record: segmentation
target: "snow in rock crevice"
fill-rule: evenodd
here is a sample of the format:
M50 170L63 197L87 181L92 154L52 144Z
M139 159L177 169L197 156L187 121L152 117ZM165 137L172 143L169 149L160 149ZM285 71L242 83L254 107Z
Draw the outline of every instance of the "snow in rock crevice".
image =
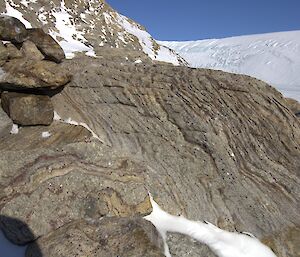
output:
M188 219L181 216L175 216L168 213L161 209L161 208L154 200L150 194L149 195L151 204L152 204L152 213L144 218L152 223L158 230L164 240L165 250L165 257L171 257L171 255L166 240L166 234L169 232L178 233L189 236L201 243L205 244L219 257L276 257L272 250L250 234L248 233L242 233L229 232L221 229L208 222L194 221Z

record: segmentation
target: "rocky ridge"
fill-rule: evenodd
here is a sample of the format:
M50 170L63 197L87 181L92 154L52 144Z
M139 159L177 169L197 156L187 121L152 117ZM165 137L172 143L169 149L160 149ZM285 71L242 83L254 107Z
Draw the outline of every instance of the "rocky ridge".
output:
M41 28L47 33L57 40L66 53L68 58L72 58L77 52L84 52L90 56L102 56L102 52L110 48L126 49L127 53L125 57L133 61L140 59L144 61L154 60L161 61L170 62L177 65L186 63L183 58L178 55L172 50L164 46L159 45L145 29L144 27L130 19L118 13L114 10L103 0L71 0L35 1L5 0L0 3L0 11L6 14L17 16L28 28L33 27Z

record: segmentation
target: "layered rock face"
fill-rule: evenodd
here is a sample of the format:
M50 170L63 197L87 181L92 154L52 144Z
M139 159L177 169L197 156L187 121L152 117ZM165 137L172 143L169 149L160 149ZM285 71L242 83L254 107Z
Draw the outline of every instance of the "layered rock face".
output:
M130 62L111 62L107 59L94 59L83 57L62 63L63 67L75 76L68 87L52 98L54 108L63 120L70 118L78 123L85 123L98 137L94 138L64 141L62 136L57 138L58 142L52 146L43 141L36 145L30 145L25 149L20 144L6 150L14 136L7 136L1 141L0 170L1 191L0 201L1 227L9 238L18 243L30 242L39 237L41 252L52 254L48 241L55 242L67 233L71 236L73 242L89 243L84 240L85 236L67 232L72 224L83 220L97 220L103 217L121 217L144 216L152 210L147 197L149 190L161 206L171 214L181 214L191 219L200 220L205 219L229 231L247 231L253 233L273 248L278 256L297 256L300 218L299 212L300 128L299 120L287 106L284 98L274 89L261 81L245 76L210 70L196 69L159 64L154 65L134 64ZM172 256L214 256L207 248L179 235L170 235L169 242ZM32 233L20 232L19 227L6 221L5 217L12 217L28 225ZM60 248L68 252L70 239L61 240ZM33 132L27 130L28 136ZM112 48L111 54L116 55Z
M64 46L64 42L75 43L68 37L62 38L61 23L70 28L73 23L78 43L84 43L86 52L95 51L98 59L80 55L74 59L62 61L63 54L58 46L47 52L44 48L56 43L39 29L29 30L25 21L28 41L0 44L0 80L1 90L22 91L17 93L3 92L1 103L5 110L0 109L0 227L11 241L17 244L29 244L26 257L71 256L163 256L163 245L160 237L152 225L140 218L152 212L147 192L152 193L156 201L167 211L173 214L180 214L195 220L206 220L224 229L232 231L247 231L255 235L272 248L281 257L299 256L300 220L299 208L300 194L300 121L295 115L294 103L288 102L274 89L265 83L250 77L217 71L179 67L152 61L145 55L147 51L137 37L120 26L129 21L116 13L102 1L27 1L6 0L0 3L0 10L9 11L11 7L23 13L23 17L35 27L42 27ZM13 123L6 114L19 115L19 108L13 108L16 101L19 107L29 96L24 97L24 91L31 95L44 94L45 98L51 97L52 107L43 104L40 110L51 110L54 121L50 126L23 127L16 136L9 133ZM173 257L214 256L208 248L183 236L171 234L167 240ZM155 58L153 44L148 56ZM69 17L64 24L60 19L62 13L64 18ZM138 57L142 63L133 63ZM61 87L68 83L67 87L60 91Z

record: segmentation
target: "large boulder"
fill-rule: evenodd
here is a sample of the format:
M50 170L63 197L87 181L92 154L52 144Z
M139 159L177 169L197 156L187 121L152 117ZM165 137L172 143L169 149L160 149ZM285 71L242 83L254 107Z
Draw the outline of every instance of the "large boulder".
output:
M88 222L81 220L70 223L60 228L44 237L40 238L29 246L26 252L26 257L56 257L77 256L80 252L80 256L107 257L117 256L136 257L164 257L164 250L162 238L151 223L141 218L115 218L105 218L96 222ZM44 254L41 256L40 251Z
M34 95L26 94L11 92L3 92L1 95L1 103L2 107L15 124L27 126L28 125L49 125L52 123L54 114L53 106L49 97L45 95Z
M24 58L21 60L19 59L11 60L5 64L2 68L4 73L0 78L0 89L16 90L20 90L45 89L55 89L62 86L66 85L71 79L71 74L65 70L59 65L53 62L43 60L39 61L33 60L29 60Z
M44 55L41 53L33 42L29 40L25 40L27 41L23 42L22 46L20 50L24 57L24 58L32 60L36 60L39 61L44 59Z
M35 28L31 29L27 29L27 30L29 36L29 40L33 42L41 52L45 55L46 59L59 63L65 58L65 55L63 50L57 42L49 35L39 28Z
M5 15L0 15L0 40L10 41L16 43L21 43L26 40L28 34L25 25L20 21L17 18Z

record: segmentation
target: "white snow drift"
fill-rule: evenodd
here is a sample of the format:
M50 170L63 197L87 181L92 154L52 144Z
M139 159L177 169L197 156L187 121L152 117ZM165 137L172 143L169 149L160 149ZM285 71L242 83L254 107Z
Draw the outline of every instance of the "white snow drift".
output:
M158 204L154 200L150 194L149 195L153 210L151 214L144 218L149 221L157 228L165 242L165 253L166 257L171 257L168 246L166 242L166 233L171 232L180 233L189 236L198 241L205 244L219 257L276 257L276 255L266 246L250 234L243 234L225 231L213 225L213 224L197 221L188 220L182 216L174 216L162 210Z
M159 43L167 46L174 50L184 58L192 67L216 69L236 73L249 75L260 79L272 85L280 91L287 97L291 97L300 101L300 31L291 31L289 32L283 32L244 36L235 37L220 39L211 39L195 41L177 42L172 42L160 41Z

